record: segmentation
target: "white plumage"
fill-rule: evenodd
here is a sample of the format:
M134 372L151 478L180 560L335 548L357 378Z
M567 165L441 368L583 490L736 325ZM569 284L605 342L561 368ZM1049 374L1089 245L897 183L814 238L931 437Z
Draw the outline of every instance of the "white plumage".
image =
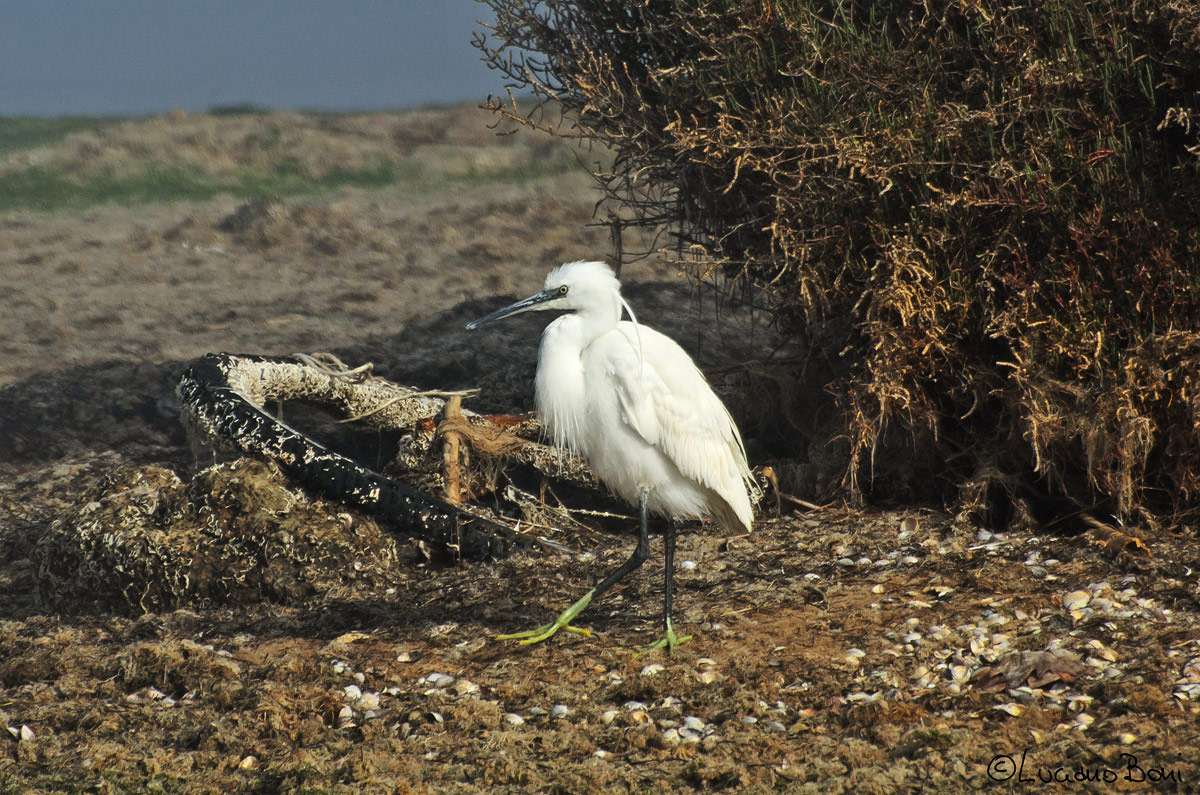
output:
M730 415L687 353L674 341L654 329L620 319L623 306L616 278L606 264L599 262L570 262L550 272L543 292L569 287L562 299L544 304L548 308L576 310L549 323L542 336L535 387L538 412L557 444L585 458L597 476L617 494L636 506L641 491L648 491L651 512L678 519L711 516L729 530L749 531L753 517L746 484L752 482L742 441Z
M549 323L541 338L534 395L541 418L557 444L584 457L598 477L617 494L640 508L641 522L639 544L633 556L551 624L515 636L529 643L544 640L562 628L590 602L647 559L648 553L647 513L656 513L672 519L711 517L730 531L750 531L752 516L750 493L754 486L741 437L732 418L686 352L670 338L635 321L621 321L623 309L634 315L620 295L620 284L609 267L601 262L578 261L565 264L549 272L541 292L469 324L468 329L524 311L554 309L570 312ZM666 529L665 637L655 645L671 649L684 640L676 638L670 622L674 525Z

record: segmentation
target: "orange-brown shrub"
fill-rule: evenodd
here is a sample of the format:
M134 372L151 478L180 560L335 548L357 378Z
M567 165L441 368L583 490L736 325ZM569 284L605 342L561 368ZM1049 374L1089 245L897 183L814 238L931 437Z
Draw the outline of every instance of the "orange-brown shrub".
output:
M1008 495L1107 509L1122 520L1183 521L1200 510L1200 4L1192 0L926 0L858 1L750 0L485 0L497 14L492 33L477 42L514 88L563 107L577 134L615 148L615 166L601 177L608 196L646 224L672 223L683 253L768 291L777 323L809 343L804 373L836 401L838 427L826 437L846 441L842 484L859 493L894 494L917 485L952 494L956 484L994 478ZM493 107L538 125L539 113L496 101ZM931 453L941 477L927 478Z

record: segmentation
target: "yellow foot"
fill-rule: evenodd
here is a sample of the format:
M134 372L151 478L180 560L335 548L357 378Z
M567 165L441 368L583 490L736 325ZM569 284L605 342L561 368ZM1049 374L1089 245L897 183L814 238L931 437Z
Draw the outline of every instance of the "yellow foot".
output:
M544 625L536 629L517 633L497 635L496 640L518 640L521 645L529 645L545 641L561 630L589 637L593 634L587 629L574 627L569 624L580 612L587 607L593 597L594 591L589 591L586 595L565 611L553 622Z
M575 627L568 624L558 624L558 622L552 622L533 630L509 634L503 634L495 636L495 640L518 640L523 646L541 642L549 638L561 630L589 637L593 635L589 629Z
M679 638L674 631L669 619L666 623L666 630L662 638L650 645L643 651L636 653L634 657L640 657L660 649L666 648L668 654L674 654L675 648L693 639L690 635Z

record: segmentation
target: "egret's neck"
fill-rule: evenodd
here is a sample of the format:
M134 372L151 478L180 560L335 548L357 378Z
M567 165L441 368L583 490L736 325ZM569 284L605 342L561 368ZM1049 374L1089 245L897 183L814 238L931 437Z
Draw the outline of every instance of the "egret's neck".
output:
M622 304L616 291L596 296L590 296L585 306L568 315L561 317L553 324L561 327L560 333L569 338L581 351L598 337L614 328L622 317Z
M620 320L621 306L618 297L614 294L611 307L601 302L589 303L585 309L557 318L546 327L542 337L535 380L535 396L539 414L558 446L568 448L579 454L587 454L582 445L586 437L583 427L585 419L580 408L587 405L587 386L584 373L584 351L600 336L615 327Z

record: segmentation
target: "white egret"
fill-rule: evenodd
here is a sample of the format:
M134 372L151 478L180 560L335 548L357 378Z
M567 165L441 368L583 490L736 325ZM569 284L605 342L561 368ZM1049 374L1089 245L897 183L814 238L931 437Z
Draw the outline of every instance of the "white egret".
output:
M500 637L530 643L544 641L561 629L589 635L569 623L614 584L641 566L649 555L648 514L666 516L664 634L651 648L666 648L670 652L690 637L677 638L671 620L675 519L710 517L729 530L749 531L752 520L750 492L754 487L742 439L729 413L687 353L669 337L638 323L620 293L620 282L603 262L578 261L565 264L549 272L541 292L468 324L468 329L525 311L566 310L571 312L552 321L542 335L535 382L535 399L540 418L557 444L583 457L601 481L639 510L641 532L633 555L551 623L530 631ZM623 306L633 322L621 320Z

